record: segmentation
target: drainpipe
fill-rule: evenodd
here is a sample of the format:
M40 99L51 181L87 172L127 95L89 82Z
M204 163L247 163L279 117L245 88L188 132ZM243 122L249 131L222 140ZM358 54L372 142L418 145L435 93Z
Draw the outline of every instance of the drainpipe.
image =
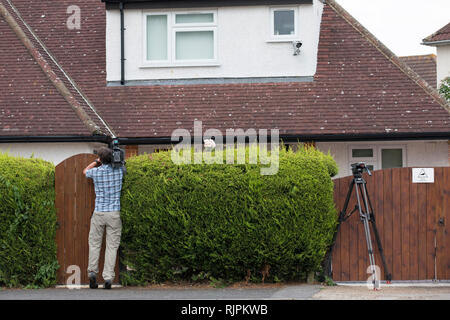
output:
M121 85L124 85L125 83L125 55L124 50L125 52L124 43L124 29L125 31L124 24L124 3L122 2L120 2L119 6L120 10L121 30Z

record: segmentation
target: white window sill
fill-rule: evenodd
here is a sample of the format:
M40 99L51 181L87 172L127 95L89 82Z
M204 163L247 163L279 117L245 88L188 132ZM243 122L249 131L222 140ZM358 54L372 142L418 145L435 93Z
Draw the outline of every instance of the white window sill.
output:
M216 67L221 65L218 61L211 61L205 62L207 61L203 62L187 62L167 63L144 63L139 67L142 68L157 68L188 67Z
M297 38L284 38L280 39L269 39L265 41L268 43L283 43L297 41L302 41Z

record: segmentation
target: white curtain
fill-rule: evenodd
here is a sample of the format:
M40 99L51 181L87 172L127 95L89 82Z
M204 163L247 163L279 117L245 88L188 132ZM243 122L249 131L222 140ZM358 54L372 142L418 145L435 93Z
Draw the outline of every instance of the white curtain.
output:
M168 54L167 50L168 33L167 28L168 28L166 15L148 15L147 18L147 60L168 60Z
M176 60L193 60L214 59L214 31L176 31Z

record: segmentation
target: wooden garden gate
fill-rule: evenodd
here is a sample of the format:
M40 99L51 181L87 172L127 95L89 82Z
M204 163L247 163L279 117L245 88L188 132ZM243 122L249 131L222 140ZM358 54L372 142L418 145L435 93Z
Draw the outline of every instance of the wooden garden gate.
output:
M58 227L56 234L57 252L58 261L60 266L57 275L58 284L66 284L69 277L71 277L78 268L80 275L81 284L85 284L89 283L87 274L89 245L88 244L88 238L90 226L90 219L94 209L95 203L95 194L92 179L87 179L83 174L83 169L98 157L92 154L78 154L67 159L56 166L55 173L55 186L56 196L55 203L57 211ZM99 282L103 281L101 275L103 268L105 245L105 238L104 236L99 265ZM116 275L115 282L118 281L119 273L118 263L116 263Z
M412 168L399 168L380 170L373 172L371 177L364 175L376 218L376 222L380 235L388 267L393 280L450 280L450 167L436 167L434 171L434 183L412 183ZM368 254L362 222L357 211L349 219L342 223L332 257L333 280L338 281L366 281L369 276L366 272L368 265ZM352 176L334 180L335 190L335 202L339 212L342 209ZM379 252L372 233L376 263L380 268L384 280L384 272ZM356 199L354 193L349 204L350 211L355 207Z

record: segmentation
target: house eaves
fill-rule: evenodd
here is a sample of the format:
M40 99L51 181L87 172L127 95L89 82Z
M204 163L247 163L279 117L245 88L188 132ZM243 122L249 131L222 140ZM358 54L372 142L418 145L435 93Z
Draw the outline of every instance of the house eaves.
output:
M431 46L435 46L446 45L450 44L450 40L442 40L438 41L424 41L420 44Z
M424 45L435 46L446 45L450 44L450 23L449 23L443 27L429 36L422 40L422 44Z

